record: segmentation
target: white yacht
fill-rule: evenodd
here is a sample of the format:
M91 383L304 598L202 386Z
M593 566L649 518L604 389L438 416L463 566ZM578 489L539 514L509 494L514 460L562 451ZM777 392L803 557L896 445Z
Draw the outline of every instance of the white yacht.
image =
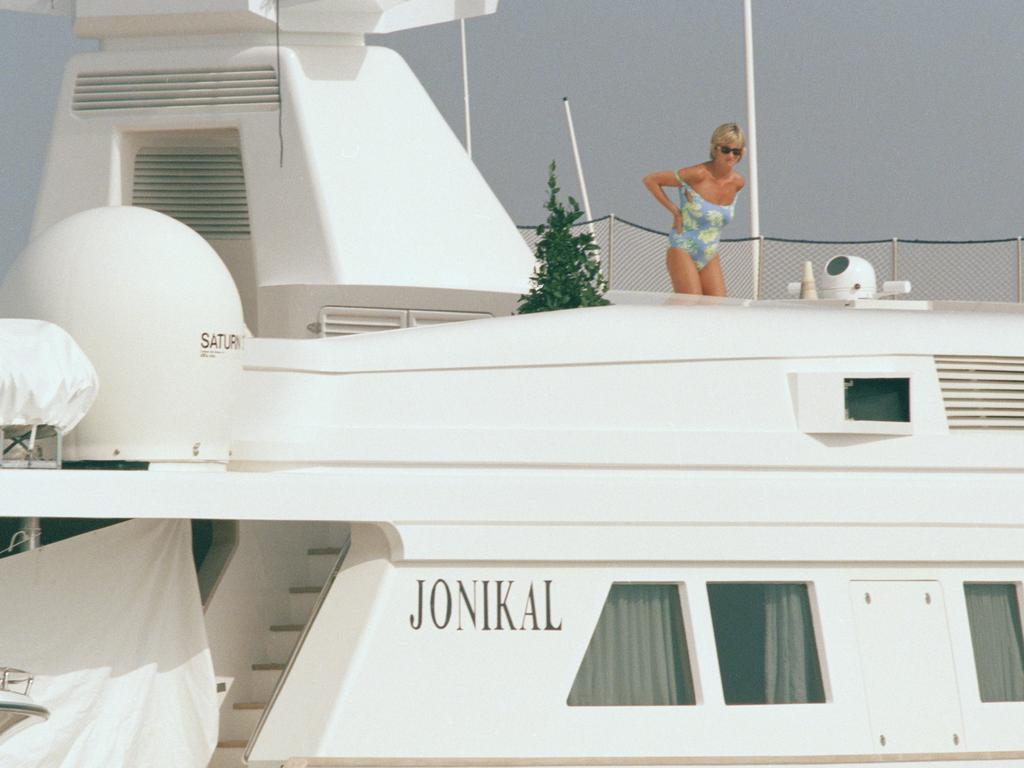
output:
M133 0L0 0L0 9L72 14L78 35L101 39L101 48L67 64L31 242L0 284L0 489L6 533L37 544L0 560L4 605L0 663L35 675L19 702L37 714L0 742L0 766L229 766L349 768L749 765L1024 765L1024 507L1024 315L1017 305L874 299L868 284L843 284L856 260L833 257L822 275L840 298L770 302L614 293L613 306L512 317L534 263L529 248L405 64L389 49L365 46L364 35L495 12L498 0Z

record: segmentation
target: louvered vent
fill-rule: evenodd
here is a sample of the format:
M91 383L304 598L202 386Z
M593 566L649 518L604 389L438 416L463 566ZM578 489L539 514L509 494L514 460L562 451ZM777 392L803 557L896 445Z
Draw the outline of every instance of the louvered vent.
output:
M233 147L160 147L139 149L135 162L133 192L133 205L152 209L177 219L208 239L226 239L249 238L250 231L244 174L240 149Z
M76 80L72 108L75 113L86 114L113 110L162 109L188 107L225 107L247 109L272 110L277 108L279 103L279 89L277 75L273 67L253 67L247 68L134 72L78 73Z
M484 313L453 311L412 310L381 308L369 308L326 306L321 309L317 323L309 326L311 330L323 337L343 336L376 331L393 330L410 327L440 324L492 317L492 315Z
M1024 357L992 357L936 356L935 360L950 429L979 429L1024 430Z
M406 327L406 314L404 310L376 308L334 307L323 307L320 312L319 321L319 335L323 337L343 336L369 332L391 330Z
M418 327L436 325L492 317L492 315L485 313L454 311L408 310L408 323L410 327Z

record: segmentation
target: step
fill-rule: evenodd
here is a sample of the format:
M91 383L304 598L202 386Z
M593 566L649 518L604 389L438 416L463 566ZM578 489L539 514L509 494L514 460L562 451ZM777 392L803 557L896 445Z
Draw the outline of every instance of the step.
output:
M303 629L304 624L279 624L270 626L267 638L267 653L271 658L280 659L290 659L292 652Z
M255 706L249 702L233 705L229 711L221 711L220 734L226 739L237 739L250 737L256 728L265 708L265 704L261 703Z
M269 701L276 687L278 681L285 667L284 663L261 663L252 665L252 671L250 683L250 688L253 698L262 701Z
M244 750L248 744L248 739L225 739L223 740L219 740L217 744L217 749L239 749Z
M229 741L246 740L251 737L265 708L265 702L269 700L269 693L265 698L261 695L257 700L255 696L249 701L230 703L221 709L219 721L219 738L221 742ZM269 673L278 676L279 672ZM268 683L267 688L272 689ZM276 684L276 679L272 682Z
M315 547L307 549L307 554L311 556L319 556L332 555L336 557L341 554L341 547Z
M258 710L262 711L267 706L266 702L259 701L261 702L238 702L232 705L232 709L237 710Z

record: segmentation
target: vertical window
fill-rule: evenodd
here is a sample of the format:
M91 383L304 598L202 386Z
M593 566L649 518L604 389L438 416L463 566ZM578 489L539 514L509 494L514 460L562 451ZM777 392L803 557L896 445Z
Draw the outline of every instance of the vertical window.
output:
M686 705L695 704L695 696L684 629L679 590L676 584L613 584L569 695L568 704L572 706Z
M724 696L727 704L821 703L825 701L823 684L808 593L807 584L784 584L721 583L707 585Z
M983 702L1024 701L1024 646L1017 584L1008 583L967 583L964 587L980 695Z

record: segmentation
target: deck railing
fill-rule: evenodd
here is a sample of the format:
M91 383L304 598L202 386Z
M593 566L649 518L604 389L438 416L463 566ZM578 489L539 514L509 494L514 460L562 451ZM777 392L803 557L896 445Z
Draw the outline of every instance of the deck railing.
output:
M722 240L720 252L728 295L739 298L787 299L786 284L800 281L803 261L811 260L818 275L828 258L839 253L863 257L873 264L879 284L887 280L910 280L912 287L911 298L1024 303L1024 268L1021 238L975 241L876 240L868 241L813 241L765 237ZM601 250L602 269L612 289L663 292L672 291L664 262L667 233L635 224L610 215L577 225L577 230L593 225L595 238ZM536 227L520 226L521 233L531 249L537 240Z

